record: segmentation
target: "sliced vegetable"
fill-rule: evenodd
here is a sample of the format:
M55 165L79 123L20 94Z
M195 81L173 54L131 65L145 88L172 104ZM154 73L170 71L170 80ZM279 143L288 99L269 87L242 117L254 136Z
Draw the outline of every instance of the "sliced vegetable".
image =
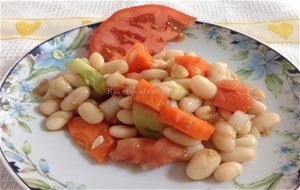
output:
M109 125L105 122L103 122L99 124L90 124L85 121L80 117L75 117L67 124L70 135L74 138L75 142L84 148L88 155L89 155L95 159L100 163L104 163L107 159L108 158L108 154L112 151L116 144L116 140L109 134ZM98 141L100 142L94 142L96 141L94 140ZM103 140L101 141L98 140Z
M118 140L116 149L112 152L109 154L110 158L114 161L122 161L134 164L140 164L145 162L146 160L146 156L144 152L145 146L149 146L154 145L156 141L151 139L143 138L128 138L126 139Z
M135 45L130 48L128 52L124 58L128 64L129 69L128 71L129 73L134 72L140 72L147 69L150 69L152 64L152 57L148 51L142 44L138 43L135 44Z
M95 91L101 96L107 94L107 89L104 76L84 61L81 59L77 58L64 64L67 66L67 67L81 75L85 80L87 84L92 86Z
M224 79L217 83L218 90L219 89L220 89L224 91L235 92L239 92L248 94L249 92L249 88L246 84L239 80L232 80Z
M141 135L144 137L152 138L157 139L161 137L162 136L162 132L167 126L159 121L159 113L151 108L145 105L143 105L139 103L134 103L132 106L132 118L135 126Z
M157 141L151 139L141 138L126 138L128 139L119 140L117 145L116 150L110 153L110 158L114 161L121 161L130 163L135 164L142 164L143 167L150 168L158 167L162 165L180 160L185 154L185 149L181 146L176 144L165 138L162 138Z
M140 80L136 87L132 98L133 102L135 102L143 104L148 106L153 109L157 111L159 111L161 106L167 103L168 99L159 89L150 83L143 79L141 80Z
M193 24L196 18L188 15L166 6L151 4L153 5L144 5L123 9L116 12L100 25L94 33L89 48L89 56L94 52L98 52L103 56L105 60L110 60L114 58L122 58L135 43L142 43L152 55L161 51L165 47L167 42L182 38L182 32L184 28Z
M163 82L155 84L155 86L159 87L164 86L168 87L171 91L170 94L170 98L177 100L180 100L181 99L188 94L188 90L186 90L183 86L179 84L174 81L165 81L167 82Z
M184 133L196 139L201 140L207 140L211 137L215 130L214 126L207 122L199 118L198 118L191 114L185 112L177 108L169 106L170 105L165 105L161 107L161 108L159 120L161 122L171 126Z
M218 90L216 95L213 101L213 104L218 107L234 112L238 110L245 112L250 108L253 102L253 98L249 95L249 89L247 85L242 82L238 80L222 80L217 84Z
M191 78L196 75L201 75L206 76L207 71L210 66L211 65L202 58L203 57L185 56L176 56L175 58L175 62L180 65L184 66L188 71L189 72L189 76L187 77Z
M185 153L185 148L182 146L175 143L171 141L166 138L162 138L157 141L154 145L145 147L146 161L143 165L145 167L153 168L177 161L178 161L184 157Z

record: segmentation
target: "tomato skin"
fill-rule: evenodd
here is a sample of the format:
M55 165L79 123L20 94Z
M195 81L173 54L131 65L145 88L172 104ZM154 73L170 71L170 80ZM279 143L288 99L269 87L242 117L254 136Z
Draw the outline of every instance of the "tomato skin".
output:
M94 52L99 52L104 57L106 61L116 58L120 58L124 56L130 48L133 45L138 42L144 45L152 55L163 50L167 42L175 40L181 37L182 31L185 27L190 26L195 22L196 18L185 14L174 9L161 5L155 5L152 4L148 5L144 5L123 9L116 12L98 27L94 33L91 40L88 52L89 56Z
M196 75L199 75L206 76L207 70L209 69L210 65L209 63L205 61L202 57L184 56L176 56L175 58L175 62L180 65L184 66L188 71L189 72L189 76L187 77L191 78Z
M146 146L153 145L155 144L155 140L144 138L130 138L126 139L118 140L116 150L112 152L109 154L110 158L114 161L122 161L134 164L138 164L143 163L146 161L146 155L144 154L144 150Z
M246 84L239 80L231 80L223 79L225 80L221 80L217 85L218 89L220 89L224 91L237 92L237 91L239 92L248 94L249 92L249 88Z
M228 92L220 90L218 90L216 95L213 101L213 104L218 107L223 108L232 112L239 110L243 112L245 112L250 108L252 103L252 99L247 95L243 93L239 92Z
M166 138L161 138L152 146L146 146L145 149L145 153L147 156L147 160L146 164L151 168L159 167L160 166L173 162L177 161L184 157L185 153L185 151L182 146L179 145L174 143Z
M181 146L176 144L165 138L162 138L157 141L151 139L143 138L129 138L120 140L119 139L116 150L110 153L110 158L114 161L121 161L130 163L135 164L143 164L148 166L146 167L153 168L158 167L162 165L180 160L185 154L185 149Z

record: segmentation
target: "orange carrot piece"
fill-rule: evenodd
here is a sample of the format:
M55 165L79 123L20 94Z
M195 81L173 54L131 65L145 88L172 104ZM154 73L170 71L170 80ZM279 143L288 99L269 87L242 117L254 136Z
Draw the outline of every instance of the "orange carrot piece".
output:
M175 62L180 65L184 66L188 71L189 72L189 76L187 77L191 78L196 75L201 75L206 76L207 70L209 69L210 65L209 63L205 61L202 57L184 56L176 56L175 58Z
M140 72L144 70L152 68L151 67L152 61L152 57L148 51L142 44L138 43L135 44L135 45L131 47L131 48L125 56L124 59L127 61L128 65L129 68L128 73L133 72Z
M152 108L157 111L159 111L162 105L166 104L166 103L168 100L167 96L162 93L159 89L150 83L143 79L141 80L140 80L136 87L132 98L134 102L137 102L148 106Z
M107 159L109 154L114 148L116 144L116 139L113 138L109 133L109 127L108 123L104 122L103 122L99 124L90 124L85 121L80 117L76 117L69 121L67 125L70 135L74 138L75 142L84 148L88 155L89 155L95 159L100 163L104 163ZM92 148L93 143L96 138L100 136L100 134L103 138L103 142L98 146L93 149Z
M169 106L170 105L163 105L161 109L159 118L160 122L164 123L171 126L184 133L196 139L203 140L207 140L211 137L215 130L214 126L209 123L208 122L196 117L193 115L183 111L177 108Z

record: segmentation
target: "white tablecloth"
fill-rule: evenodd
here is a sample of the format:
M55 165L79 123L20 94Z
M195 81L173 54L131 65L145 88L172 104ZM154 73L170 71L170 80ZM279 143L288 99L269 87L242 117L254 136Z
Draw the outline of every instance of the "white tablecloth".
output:
M11 66L27 52L43 41L43 40L63 31L86 23L93 22L106 18L113 12L121 8L148 3L164 4L172 7L197 17L201 21L216 23L243 32L260 40L265 42L283 55L299 68L299 6L297 1L249 1L245 2L227 1L126 1L53 1L36 1L32 2L8 1L7 2L1 1L1 60L0 69L2 78ZM20 188L9 175L0 162L0 190L5 189L11 190ZM19 30L15 30L15 24L19 22L28 22L39 28L40 32L36 31L31 34ZM271 30L270 24L274 26L277 30Z

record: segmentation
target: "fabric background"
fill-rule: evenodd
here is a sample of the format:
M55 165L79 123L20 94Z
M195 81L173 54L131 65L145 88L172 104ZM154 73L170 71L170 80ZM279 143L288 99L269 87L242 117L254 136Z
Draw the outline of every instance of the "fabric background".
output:
M11 66L25 54L33 48L47 39L62 32L82 25L103 20L115 11L119 9L136 5L151 3L162 4L175 8L188 14L195 16L198 20L221 25L249 35L269 45L291 61L295 65L300 69L299 56L299 45L300 41L299 36L300 9L297 1L234 1L230 0L224 1L178 1L173 1L58 1L31 1L27 2L19 1L1 1L0 10L1 14L0 18L1 29L0 44L1 48L0 77L2 79ZM0 162L0 190L8 190L21 189L9 175Z

